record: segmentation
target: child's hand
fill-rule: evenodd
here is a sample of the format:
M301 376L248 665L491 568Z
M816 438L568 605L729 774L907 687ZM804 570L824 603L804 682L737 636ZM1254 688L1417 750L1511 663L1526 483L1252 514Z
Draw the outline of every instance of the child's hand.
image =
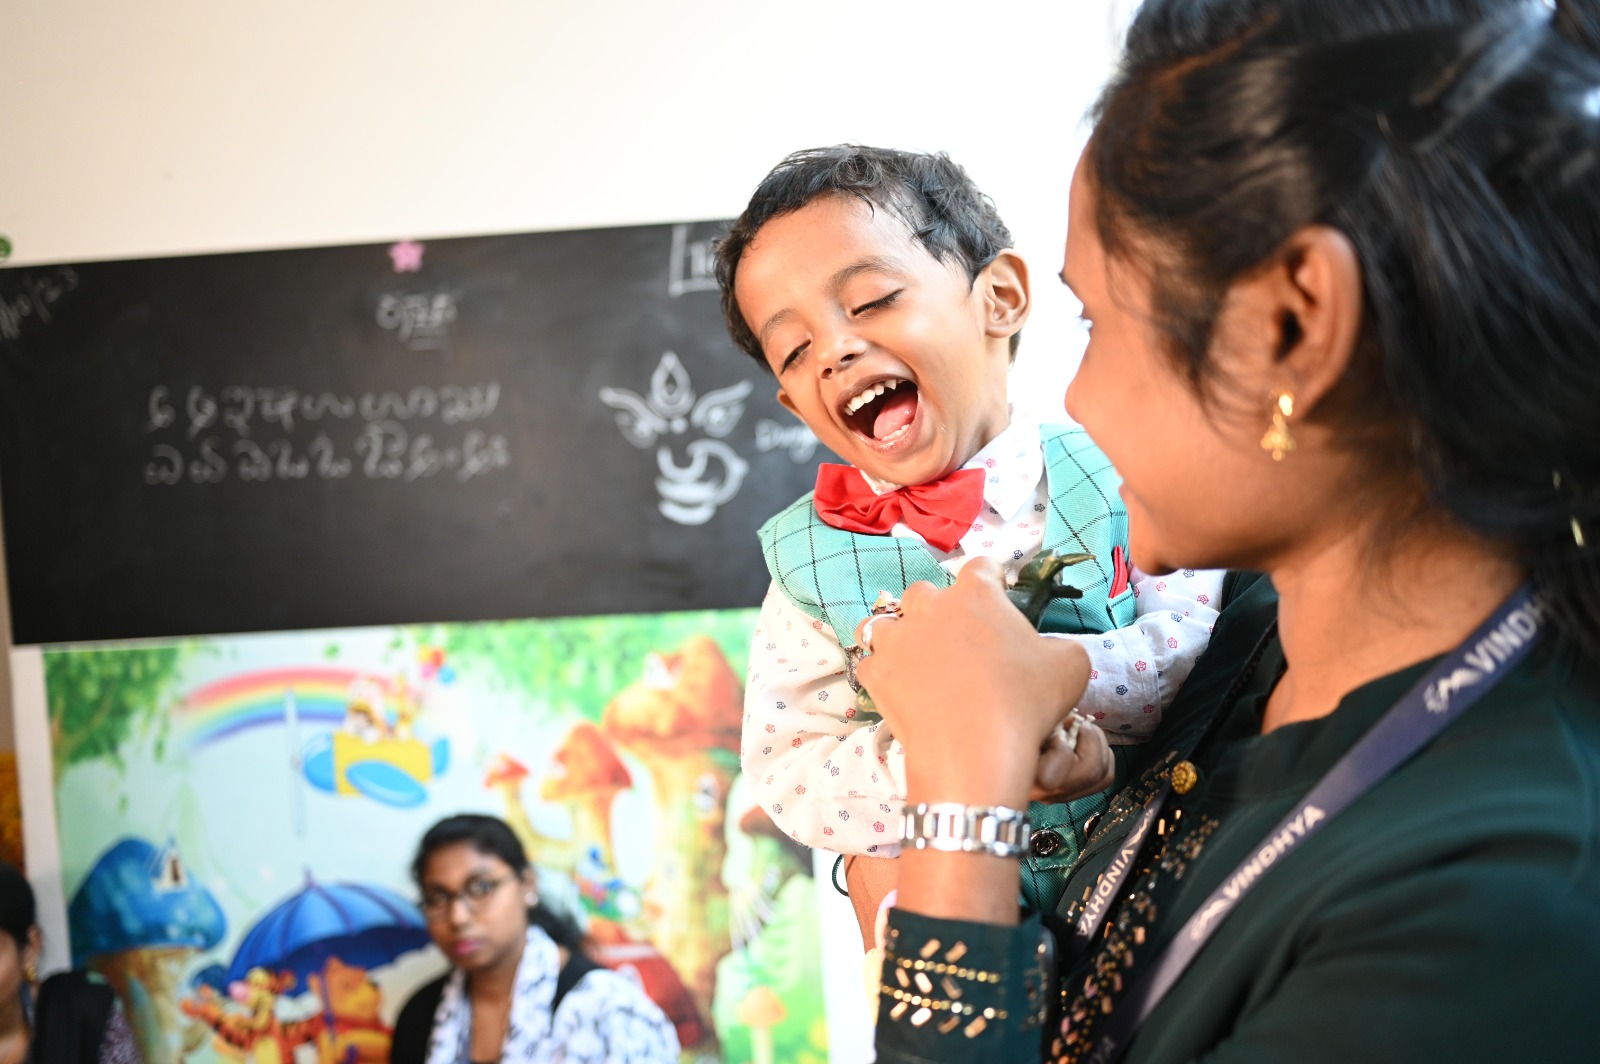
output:
M1089 720L1079 718L1076 722L1075 741L1068 727L1059 727L1048 736L1042 746L1030 800L1044 802L1070 801L1102 790L1114 783L1115 763L1106 734Z

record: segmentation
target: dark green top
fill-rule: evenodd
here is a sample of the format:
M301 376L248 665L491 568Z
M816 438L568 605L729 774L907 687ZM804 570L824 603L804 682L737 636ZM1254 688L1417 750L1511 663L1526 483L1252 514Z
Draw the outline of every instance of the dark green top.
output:
M1600 670L1562 646L1548 646L1506 677L1431 744L1278 864L1237 906L1133 1040L1124 1059L1130 1062L1243 1062L1594 1061L1600 1056ZM1059 1030L1045 1032L1044 1005L1054 997L1091 1039L1096 1010L1120 998L1197 906L1336 760L1426 669L1426 662L1358 688L1329 716L1260 734L1261 711L1282 664L1276 640L1268 639L1252 677L1232 704L1218 706L1276 615L1276 601L1264 580L1229 604L1211 644L1171 708L1123 797L1138 797L1218 710L1225 716L1212 740L1189 756L1200 770L1197 787L1174 803L1183 815L1156 857L1153 878L1130 878L1098 954L1060 974L1046 960L1050 937L1035 917L1015 929L932 919L893 909L878 1032L880 1062L1055 1059ZM1114 803L1069 879L1059 920L1068 921L1134 821ZM1061 996L1045 985L1058 976Z

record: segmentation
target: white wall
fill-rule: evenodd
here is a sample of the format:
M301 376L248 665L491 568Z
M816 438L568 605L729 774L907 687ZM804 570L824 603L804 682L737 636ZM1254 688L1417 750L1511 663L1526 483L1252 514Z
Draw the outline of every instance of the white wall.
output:
M1022 369L1046 377L1075 349L1065 298L1053 283L1066 219L1066 184L1081 141L1080 115L1107 71L1122 0L1018 0L993 6L947 0L692 0L684 5L631 0L489 0L242 4L171 0L131 4L77 0L8 0L0 9L7 60L0 84L0 231L15 245L10 265L654 222L734 215L765 170L791 149L846 140L951 152L997 202L1035 270L1040 301Z
M641 0L503 0L311 2L8 0L0 7L0 232L14 244L9 265L732 217L770 165L795 148L845 141L951 152L996 201L1033 269L1036 306L1015 374L1014 395L1042 409L1055 409L1082 342L1071 323L1076 308L1054 279L1066 224L1066 184L1085 133L1080 118L1109 67L1130 0L1012 0L994 5L946 0L693 0L679 5ZM58 878L42 677L35 651L18 651L14 676L31 873L42 886ZM57 886L43 913L55 963L64 961L65 928Z

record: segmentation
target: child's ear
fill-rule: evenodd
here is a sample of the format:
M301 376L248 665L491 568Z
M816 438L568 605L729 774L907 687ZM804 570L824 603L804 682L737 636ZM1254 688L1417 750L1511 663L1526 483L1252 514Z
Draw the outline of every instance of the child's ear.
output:
M777 401L786 409L797 417L801 417L793 401L781 387L776 394Z
M987 336L998 338L1009 337L1021 329L1031 310L1028 270L1024 259L1013 250L1008 249L1000 252L978 277L978 284L982 286L985 302L985 327Z

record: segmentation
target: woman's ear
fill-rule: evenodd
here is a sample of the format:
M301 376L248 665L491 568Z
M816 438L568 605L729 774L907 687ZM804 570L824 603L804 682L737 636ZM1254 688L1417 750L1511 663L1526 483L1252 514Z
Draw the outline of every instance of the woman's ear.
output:
M1258 397L1264 410L1281 391L1292 394L1295 420L1302 420L1336 389L1351 366L1361 329L1363 298L1360 263L1353 245L1341 230L1316 224L1296 231L1269 264L1235 283L1227 298L1226 357L1243 393Z
M1031 301L1028 272L1025 260L1013 250L1008 249L1000 252L996 257L979 275L977 283L982 286L986 313L985 334L992 338L1008 338L1022 328L1031 310Z
M42 933L39 926L35 924L29 928L27 939L21 957L24 970L36 970L37 966L42 955Z

